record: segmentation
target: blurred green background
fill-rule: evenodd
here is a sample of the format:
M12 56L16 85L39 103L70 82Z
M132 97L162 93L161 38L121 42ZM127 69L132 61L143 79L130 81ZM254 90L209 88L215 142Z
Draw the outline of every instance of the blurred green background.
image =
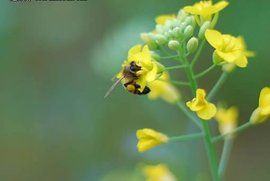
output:
M138 97L126 93L120 85L108 99L103 99L104 94L111 85L111 78L119 71L121 62L125 59L128 50L133 44L141 42L139 36L140 32L153 30L154 24L153 18L160 14L177 12L180 7L196 2L185 0L89 0L85 2L22 2L14 3L7 0L0 3L0 117L0 180L7 181L79 181L112 180L119 181L130 180L139 164L149 164L166 163L180 180L210 180L208 166L203 145L200 141L185 143L176 143L160 147L143 154L137 154L135 133L138 128L150 127L161 131L169 135L179 135L197 130L177 108L162 101L149 101L146 96ZM237 70L226 83L218 96L229 105L239 105L242 123L248 120L251 112L257 105L258 94L261 88L270 84L270 57L269 53L270 31L270 1L232 0L229 7L222 12L217 28L225 32L244 36L251 50L255 50L257 54L256 58L252 59L247 69ZM249 130L238 136L226 175L226 180L235 181L270 180L270 148L269 135L270 124L266 123ZM207 78L200 81L200 85L209 90L221 72L217 70ZM211 62L209 45L199 62L196 70L201 70Z

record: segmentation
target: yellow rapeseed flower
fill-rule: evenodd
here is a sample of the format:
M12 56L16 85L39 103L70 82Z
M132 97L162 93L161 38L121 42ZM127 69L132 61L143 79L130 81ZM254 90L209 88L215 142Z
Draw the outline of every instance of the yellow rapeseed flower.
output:
M266 87L261 90L259 100L259 105L257 109L256 108L252 114L251 119L250 118L251 123L255 124L262 123L267 120L270 116L270 87Z
M242 37L235 37L231 35L225 34L221 34L219 31L207 29L205 33L205 36L210 45L215 48L215 50L214 54L216 54L221 60L221 62L225 62L230 64L234 64L242 68L246 67L248 63L247 58L250 57L254 56L254 53L246 50L246 45Z
M146 44L145 46L139 45L135 45L129 50L127 59L122 65L122 67L128 66L131 62L135 62L137 66L138 66L142 69L136 72L138 78L136 81L137 84L140 85L139 91L143 91L147 83L153 81L158 78L161 74L161 73L164 68L163 66L151 57L151 53L148 46ZM117 74L117 78L121 78L123 76L122 71Z
M191 6L188 6L184 7L184 11L191 14L195 15L199 15L203 21L211 20L213 14L215 14L224 9L229 3L225 1L221 1L213 5L211 0L208 1L201 1Z
M166 165L162 164L157 164L159 165L148 165L143 168L143 172L145 176L146 179L144 180L149 181L176 181L176 177L174 176Z
M167 143L169 139L166 135L163 134L152 129L146 128L138 130L137 131L136 135L138 140L137 148L139 152L143 152L148 150L161 144Z
M161 98L166 101L170 103L175 103L180 100L180 95L179 91L175 88L175 86L170 83L169 80L170 79L169 76L168 72L163 72L162 76L161 76L156 80L149 83L148 86L151 90L151 91L148 95L149 98L152 99L156 99L160 97Z
M214 104L210 103L205 99L206 95L206 94L205 90L201 89L197 89L196 92L196 99L195 97L192 101L188 101L186 104L190 109L191 110L197 113L198 117L202 118L200 119L208 120L215 116L216 112L216 106Z
M219 126L219 130L222 135L229 133L234 130L237 126L238 118L238 109L235 107L231 107L227 109L222 108L218 108L217 112L215 116L215 118L217 121Z
M156 18L155 20L156 24L160 25L164 25L165 24L167 20L171 20L176 18L176 15L174 14L163 14L165 15L161 15L157 17Z

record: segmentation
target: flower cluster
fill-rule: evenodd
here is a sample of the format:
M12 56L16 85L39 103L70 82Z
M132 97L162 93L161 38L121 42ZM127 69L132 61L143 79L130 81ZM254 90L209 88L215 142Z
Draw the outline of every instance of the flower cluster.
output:
M198 138L203 138L207 149L213 177L214 180L219 180L223 176L216 172L218 165L216 152L214 144L222 138L225 142L233 140L235 133L239 132L253 125L265 122L270 116L270 87L263 88L260 94L259 105L252 114L248 122L238 127L239 117L238 109L234 106L227 109L214 104L213 98L231 72L237 67L244 68L248 66L248 58L254 57L255 53L248 50L245 42L242 36L235 36L228 34L223 34L215 28L219 15L220 11L227 7L229 3L225 0L214 4L209 0L199 2L179 10L178 14L174 14L160 15L155 19L156 23L155 29L150 32L140 34L145 45L136 45L129 50L127 60L125 60L122 66L122 70L116 76L130 93L141 95L147 94L150 99L161 98L167 102L175 104L201 129L201 133L171 137L164 134L148 128L141 129L137 131L137 135L138 141L137 148L139 152L145 152L159 145L175 141L183 141ZM193 69L206 42L214 48L210 67L196 74ZM215 68L221 68L222 74L207 95L205 89L199 87L198 79L205 76ZM147 180L165 180L160 178L167 178L167 180L174 180L167 168L162 165L146 168L145 174L152 178ZM188 80L173 80L170 78L169 71L183 68ZM213 138L207 122L215 119L217 121L220 135ZM190 88L193 97L180 96L179 92L175 85L186 87ZM160 62L165 59L170 59L178 65L169 67ZM225 167L223 162L221 162L221 168Z

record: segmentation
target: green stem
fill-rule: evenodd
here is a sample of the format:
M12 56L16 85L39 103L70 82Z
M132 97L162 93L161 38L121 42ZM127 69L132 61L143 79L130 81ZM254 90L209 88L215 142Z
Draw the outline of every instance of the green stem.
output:
M194 114L189 111L185 105L181 102L177 102L177 105L187 117L191 119L200 129L202 129L201 122Z
M195 74L195 78L201 78L202 77L214 69L216 66L214 63L213 65L212 65L208 68L200 73L196 75Z
M197 61L205 44L205 39L203 39L200 45L199 46L199 47L194 57L191 62L191 66L193 67Z
M214 181L219 181L220 179L218 173L218 166L216 150L214 145L211 140L211 135L209 126L207 122L206 121L202 121L203 125L204 135L204 140L206 148L207 153L211 167L212 176Z
M231 153L233 146L234 139L231 137L226 137L225 140L223 147L222 153L221 155L221 159L219 165L219 171L218 169L219 177L222 178L223 178L228 164Z
M214 143L222 140L228 136L232 134L238 133L243 131L252 126L252 123L248 122L238 127L232 131L226 134L215 137L212 139L212 143L213 141Z
M177 58L179 56L177 55L174 55L170 56L160 57L160 59L168 59Z
M218 181L220 180L218 174L218 165L216 151L215 146L211 141L211 135L208 123L207 122L203 120L202 122L201 120L203 126L204 140L206 150L211 168L211 170L212 176L214 181ZM187 57L181 57L186 65L190 65L186 68L186 73L189 80L191 84L192 91L194 96L198 86L193 72L192 68L186 58Z
M177 81L172 80L168 82L170 82L170 83L181 86L190 86L190 83L187 82Z
M198 87L197 84L194 73L193 72L192 68L189 63L186 57L181 54L180 53L180 58L186 66L185 71L191 86L193 95L195 96L195 93Z
M185 65L179 65L175 66L165 67L164 70L172 70L184 68L187 66Z
M170 137L169 141L172 142L187 141L196 139L201 138L202 138L203 134L201 133L197 133L193 134L190 134L178 136Z
M219 79L216 83L212 89L209 93L207 97L207 98L210 102L214 97L218 91L224 83L228 77L229 74L225 72L223 72Z

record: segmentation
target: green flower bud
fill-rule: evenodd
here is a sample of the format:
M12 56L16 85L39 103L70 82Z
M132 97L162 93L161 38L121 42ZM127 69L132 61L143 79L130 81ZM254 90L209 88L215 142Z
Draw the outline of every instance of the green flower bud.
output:
M205 21L207 22L204 22L200 28L198 36L200 39L204 38L205 31L209 28L210 28L211 24L209 21Z
M185 28L184 33L185 38L188 38L192 36L194 31L194 28L190 25L189 25Z
M180 43L176 40L170 40L168 44L168 47L173 50L177 50L180 46Z
M167 38L163 35L157 34L156 37L156 41L158 45L162 45L166 43L167 42Z
M196 24L195 20L193 16L188 16L187 18L186 16L185 22L189 25L193 26L193 28Z
M153 51L151 51L151 57L156 60L160 60L160 55L156 53Z
M155 35L151 33L141 33L141 39L148 45L150 49L156 49L157 47L157 45L154 40L155 39Z
M177 17L177 19L181 20L181 21L185 19L187 15L188 17L188 14L184 11L182 9L180 10L179 11Z
M196 51L198 47L198 39L194 37L192 37L187 43L187 51L190 53L192 53Z
M161 34L162 33L164 32L164 27L161 25L156 25L156 32Z

